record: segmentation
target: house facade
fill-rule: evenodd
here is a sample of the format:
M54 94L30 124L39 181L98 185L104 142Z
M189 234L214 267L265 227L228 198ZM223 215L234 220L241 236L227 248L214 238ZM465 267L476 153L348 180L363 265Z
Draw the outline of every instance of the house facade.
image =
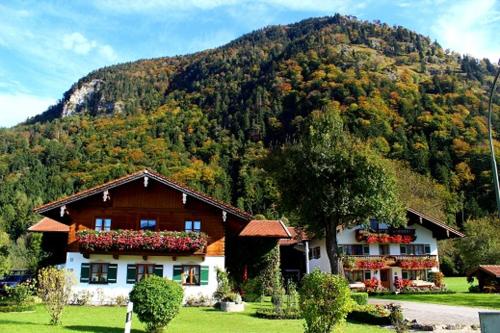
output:
M250 214L176 182L150 170L143 170L96 187L44 205L34 211L46 217L29 230L33 232L44 232L44 239L55 240L51 242L53 258L61 258L59 263L74 274L77 282L74 293L86 291L109 298L128 295L134 284L146 276L154 274L179 282L183 286L185 297L200 296L211 297L217 286L216 269L226 269L228 256L231 262L239 262L234 258L230 258L232 250L227 244L228 238L233 247L244 241L265 237L275 240L290 237L282 221L269 221L265 228L258 228L258 234L254 229L260 222L253 221Z
M408 226L403 228L392 228L373 219L368 228L359 226L351 229L339 230L337 237L339 246L344 256L342 262L345 275L353 289L363 289L367 280L375 279L383 287L394 290L395 281L399 279L406 284L418 287L428 287L432 286L431 272L439 272L438 240L450 238L464 237L463 234L437 220L412 209L407 209ZM326 250L325 240L313 237L309 239L302 233L295 232L295 240L281 241L282 252L286 254L282 259L283 268L285 276L295 276L299 273L306 273L316 269L326 272L330 272L330 263ZM297 264L297 260L290 261L287 257L295 253L302 253L304 264Z

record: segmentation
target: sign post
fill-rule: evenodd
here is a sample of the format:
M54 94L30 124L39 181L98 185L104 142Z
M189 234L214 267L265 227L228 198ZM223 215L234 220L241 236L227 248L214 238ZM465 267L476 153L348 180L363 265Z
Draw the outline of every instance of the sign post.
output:
M127 311L125 323L125 328L124 333L130 333L131 331L132 322L133 304L132 302L128 302L127 309Z

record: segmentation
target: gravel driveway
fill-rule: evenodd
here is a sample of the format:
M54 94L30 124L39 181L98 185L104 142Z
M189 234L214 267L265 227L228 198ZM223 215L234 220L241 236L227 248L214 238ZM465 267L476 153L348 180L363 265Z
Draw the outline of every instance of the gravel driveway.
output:
M487 309L461 306L455 306L436 304L416 302L376 299L369 299L369 304L386 304L393 303L401 305L406 319L411 320L409 321L416 319L419 324L434 325L453 325L458 324L465 325L469 327L472 325L479 325L479 312L497 312L500 310L491 310Z

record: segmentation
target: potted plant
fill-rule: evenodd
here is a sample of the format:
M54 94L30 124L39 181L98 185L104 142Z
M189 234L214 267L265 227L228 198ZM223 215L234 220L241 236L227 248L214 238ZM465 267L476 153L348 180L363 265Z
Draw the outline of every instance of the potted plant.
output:
M222 311L229 312L240 312L244 311L245 307L240 294L232 291L231 284L227 272L226 272L218 268L217 273L217 278L218 286L213 296L216 301L215 307Z

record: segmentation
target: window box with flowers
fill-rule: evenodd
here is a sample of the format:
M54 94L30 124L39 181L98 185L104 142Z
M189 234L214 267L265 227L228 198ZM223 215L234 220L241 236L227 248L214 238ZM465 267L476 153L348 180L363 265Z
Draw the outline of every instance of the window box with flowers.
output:
M84 230L77 232L77 238L81 252L103 252L126 251L147 251L173 253L188 253L203 252L206 247L208 239L207 235L203 233L193 232L159 231L161 232L138 230L116 230L106 231Z
M438 262L434 259L426 258L416 258L414 259L402 259L398 261L398 265L403 269L422 269L436 267Z
M386 266L386 262L382 259L357 259L355 263L355 268L360 269L364 269L375 270L383 268Z

